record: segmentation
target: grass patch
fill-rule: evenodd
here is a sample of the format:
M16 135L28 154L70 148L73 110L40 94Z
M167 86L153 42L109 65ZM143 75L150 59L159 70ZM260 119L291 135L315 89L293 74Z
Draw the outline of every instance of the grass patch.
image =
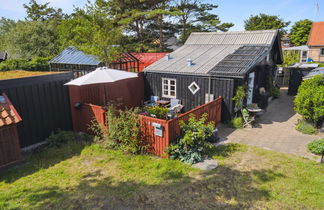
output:
M304 120L298 120L298 121L295 127L297 131L298 131L304 134L312 135L316 133L317 131L315 127L311 124Z
M23 165L11 169L0 174L0 209L142 209L252 209L323 209L324 166L302 158L264 150L253 147L236 144L232 144L211 149L210 154L222 164L215 170L206 173L175 160L160 159L152 156L136 155L126 155L119 151L107 150L95 144L91 145L74 142L70 142L59 148L50 148L34 155Z
M27 77L35 76L46 75L58 73L61 73L59 72L51 72L37 71L33 71L15 70L12 70L8 71L0 71L0 80L13 79Z

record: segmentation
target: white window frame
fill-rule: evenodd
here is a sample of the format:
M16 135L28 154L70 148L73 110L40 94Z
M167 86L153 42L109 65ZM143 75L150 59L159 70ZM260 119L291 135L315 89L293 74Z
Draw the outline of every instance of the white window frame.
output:
M200 89L200 88L196 82L195 81L191 83L188 87L188 88L193 95L195 95ZM196 86L197 88L194 92L191 88L192 86Z
M162 97L167 98L176 98L177 93L175 92L177 91L176 84L176 79L170 78L162 78ZM175 93L173 97L171 94L171 86L174 86L174 93ZM171 81L174 81L174 85L171 85ZM168 93L166 94L165 95L165 90ZM167 84L165 84L165 81L167 81ZM165 89L165 86L167 86L167 89Z

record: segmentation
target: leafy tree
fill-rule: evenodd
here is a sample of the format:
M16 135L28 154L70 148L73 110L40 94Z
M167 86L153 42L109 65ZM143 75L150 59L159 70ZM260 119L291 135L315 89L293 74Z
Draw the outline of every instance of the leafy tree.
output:
M260 30L266 30L279 29L279 30L281 34L286 33L285 27L286 28L290 23L289 21L287 22L277 16L273 16L261 13L261 14L253 16L250 16L246 21L245 19L244 24L245 30L249 31Z
M27 13L27 17L26 20L31 21L43 21L57 19L61 19L65 16L64 15L61 8L57 9L50 7L49 6L49 2L48 2L44 4L39 4L34 0L30 0L29 4L23 4L24 8L25 8Z
M7 46L7 41L6 41L9 36L10 36L9 31L9 30L15 26L16 22L13 20L2 17L0 20L0 41L1 39L0 46L0 50L6 50Z
M75 12L70 19L64 20L58 28L59 36L59 41L63 47L70 45L76 46L81 50L85 52L90 54L97 55L99 59L107 64L111 61L115 59L117 55L121 53L121 47L120 47L123 36L122 32L123 30L122 26L119 26L109 13L105 6L103 7L97 2L93 3L88 3L84 9L77 8Z
M301 20L296 22L292 27L291 32L289 35L291 41L294 45L299 46L304 45L307 43L310 32L312 25L312 21L307 19L303 20Z
M291 65L300 61L300 52L292 51L284 51L283 54L283 62L282 66L285 67L291 66Z
M212 13L212 10L218 8L218 5L206 3L204 3L200 0L176 0L176 2L172 9L177 10L181 12L177 17L179 24L176 25L180 33L180 38L182 42L185 42L191 32L198 31L228 31L228 29L235 25L231 23L221 23L220 19L219 19L218 15Z
M56 29L55 25L49 22L29 21L18 21L15 27L11 28L9 32L10 36L8 36L6 40L7 44L6 48L9 53L13 58L17 58L30 59L36 56L43 57L54 55L58 53L58 46Z

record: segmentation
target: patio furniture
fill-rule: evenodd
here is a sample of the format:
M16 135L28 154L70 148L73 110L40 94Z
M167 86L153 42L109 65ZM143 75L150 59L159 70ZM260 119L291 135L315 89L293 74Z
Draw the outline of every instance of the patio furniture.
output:
M171 118L175 115L173 114L179 113L180 113L180 112L184 106L182 105L180 100L178 99L171 99L170 104L169 110L170 110L169 118Z
M245 127L250 124L254 122L255 120L255 116L253 115L251 116L249 111L246 109L241 109L241 112L243 120L244 120L243 127Z
M145 106L156 106L157 104L157 100L158 102L159 98L158 96L151 96L149 101L144 102Z

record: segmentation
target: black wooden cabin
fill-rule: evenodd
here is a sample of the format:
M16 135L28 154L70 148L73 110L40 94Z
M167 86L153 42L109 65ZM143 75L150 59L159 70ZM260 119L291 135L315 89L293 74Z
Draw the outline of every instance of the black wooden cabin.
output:
M229 120L233 114L234 110L232 98L233 98L236 88L241 85L247 85L251 91L248 91L247 104L258 103L262 108L266 105L265 101L270 94L260 94L260 90L264 89L269 92L269 87L277 64L282 63L282 54L280 44L280 36L277 30L270 30L268 31L220 32L204 32L192 33L184 45L164 58L152 64L145 69L145 83L146 97L148 98L153 95L164 99L179 98L184 106L184 111L189 110L212 100L220 96L224 98L223 115L223 120Z

